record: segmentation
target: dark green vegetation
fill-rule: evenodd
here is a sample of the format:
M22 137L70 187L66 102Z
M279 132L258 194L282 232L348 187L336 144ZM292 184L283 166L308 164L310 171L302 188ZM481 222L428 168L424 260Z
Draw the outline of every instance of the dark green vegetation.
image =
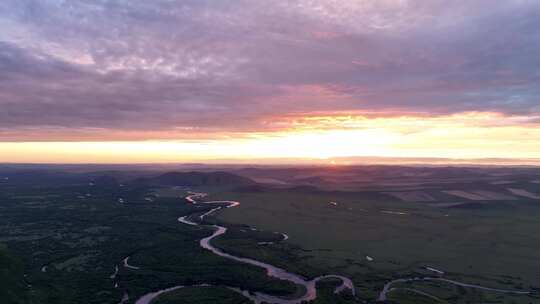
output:
M211 234L211 228L178 224L177 217L190 214L201 214L214 206L187 204L183 197L188 189L210 192L208 199L241 201L241 206L224 210L206 219L208 223L217 222L230 228L225 235L215 240L215 245L232 254L261 260L310 278L326 274L339 274L352 278L358 292L357 299L348 294L334 295L335 279L319 282L319 297L314 303L373 303L386 282L399 278L438 275L424 268L428 266L442 270L448 279L495 288L534 291L530 296L508 295L460 287L441 282L397 283L387 299L400 304L438 302L423 293L435 296L445 303L540 303L540 259L540 200L518 196L507 188L524 190L531 194L540 194L540 173L532 169L471 169L449 168L362 167L346 169L307 168L303 169L245 169L233 171L245 177L227 173L172 173L121 171L82 173L73 171L13 170L0 173L0 267L0 303L119 303L126 291L129 296L128 304L148 292L179 285L191 286L206 283L219 287L195 287L182 289L161 296L153 303L246 303L246 299L226 286L290 297L300 292L291 283L269 279L261 269L221 258L199 247L198 240ZM481 196L486 200L467 200L444 191L463 191ZM122 267L125 257L138 270ZM285 233L291 238L283 242L281 233ZM119 270L114 279L115 265Z
M269 280L263 270L238 263L216 256L200 248L197 241L210 234L212 230L180 224L176 221L179 216L208 210L211 206L196 207L188 204L180 197L154 197L152 189L139 186L122 185L111 179L95 179L82 184L63 184L55 186L45 185L16 184L10 181L0 183L0 241L7 246L7 251L2 247L0 254L1 303L118 303L125 291L129 294L131 303L140 296L148 292L177 285L192 285L204 283L233 286L249 290L280 294L291 294L296 288L287 282ZM129 264L138 266L139 270L122 267L122 260L130 255ZM117 264L120 269L115 279L111 279Z
M28 296L27 287L24 281L23 264L16 258L10 254L4 246L0 245L0 287L0 297L3 303L26 303L28 300Z
M224 288L210 287L194 287L192 288L184 288L162 295L153 302L155 304L190 304L194 303L207 304L213 304L217 303L224 304L248 304L252 302L236 292Z

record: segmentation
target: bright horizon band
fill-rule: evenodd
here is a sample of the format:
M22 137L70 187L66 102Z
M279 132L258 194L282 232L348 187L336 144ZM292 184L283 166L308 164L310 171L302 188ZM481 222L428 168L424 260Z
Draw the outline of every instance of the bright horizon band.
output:
M200 139L196 138L196 133L188 139L173 140L169 139L138 140L27 142L8 142L0 143L0 158L11 162L84 163L105 163L126 162L141 163L164 162L186 162L216 160L292 158L322 159L336 157L367 156L471 159L494 158L525 159L540 158L540 128L533 124L523 124L524 117L506 117L489 113L468 113L468 114L435 118L405 117L398 118L318 117L305 118L302 123L296 122L287 130L271 132L245 132L228 136L220 133L200 134Z

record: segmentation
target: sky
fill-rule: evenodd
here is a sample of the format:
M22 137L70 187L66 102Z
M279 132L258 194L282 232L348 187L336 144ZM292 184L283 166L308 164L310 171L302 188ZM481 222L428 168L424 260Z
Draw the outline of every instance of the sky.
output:
M415 0L291 0L283 1L234 0L153 0L1 0L0 8L0 162L186 162L224 159L309 158L321 159L354 156L540 159L540 1L530 0Z

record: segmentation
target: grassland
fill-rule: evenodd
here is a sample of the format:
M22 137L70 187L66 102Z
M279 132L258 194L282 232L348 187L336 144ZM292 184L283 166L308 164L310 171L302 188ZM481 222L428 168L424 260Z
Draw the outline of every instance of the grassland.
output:
M204 219L209 224L216 222L229 228L226 234L214 240L216 246L234 255L254 258L311 278L326 274L340 274L352 278L357 290L357 298L347 293L336 295L332 292L338 283L332 279L319 282L319 296L314 304L334 304L373 303L386 283L394 279L441 275L426 268L430 267L443 271L445 278L495 288L532 291L531 295L515 296L461 287L443 282L419 281L395 284L388 296L389 303L509 303L524 304L539 303L540 281L540 234L540 203L532 197L506 200L464 201L454 206L455 198L442 192L448 189L474 192L511 194L506 188L522 189L533 194L540 194L540 185L505 176L512 184L496 185L491 178L478 182L420 186L421 182L392 189L400 195L388 195L389 187L380 185L371 190L366 186L359 192L321 190L309 185L293 185L293 179L274 187L255 185L231 188L221 184L199 186L191 190L211 193L207 200L233 200L242 202L240 206L223 210ZM64 175L58 180L49 177L41 182L32 174L26 174L20 183L1 181L0 187L0 303L34 304L117 303L127 294L129 298L124 304L130 304L146 293L178 285L191 286L210 283L213 287L190 287L160 296L154 303L245 303L246 299L226 286L290 297L302 292L289 282L269 279L261 269L220 257L200 248L198 240L213 233L210 227L182 225L176 220L180 216L203 213L213 206L188 204L182 199L188 188L180 186L161 187L128 180L119 183L113 178L89 178L79 175ZM123 267L123 260L127 257L135 268ZM400 184L393 178L390 184Z
M270 192L248 191L221 193L209 198L234 198L242 203L238 208L221 212L218 216L219 220L231 224L245 224L267 232L283 232L291 237L286 242L260 246L249 238L236 237L231 233L219 244L239 254L259 257L309 276L314 276L330 272L351 276L363 298L373 300L386 282L397 277L436 275L424 268L428 266L443 270L449 278L466 282L501 288L538 291L540 287L540 261L536 258L540 250L540 236L534 232L540 229L540 208L535 203L523 201L516 205L477 210L444 209L429 207L420 203L402 203L386 199L375 193L358 193L276 190ZM476 292L474 300L491 301L495 303L533 303L540 300L526 296L507 296L495 295L485 292ZM457 302L455 292L443 296L453 303L466 303L471 297L460 296ZM418 295L401 292L393 295L393 300L400 302L400 293L418 300ZM437 295L439 290L429 290ZM374 260L368 261L367 256Z
M5 246L0 245L0 287L0 299L2 299L2 303L26 303L28 299L27 287L24 282L23 266L22 262L8 252Z
M155 304L189 304L193 303L208 304L213 304L217 303L224 304L251 304L249 300L235 292L223 287L195 287L193 288L184 288L161 296L155 300Z

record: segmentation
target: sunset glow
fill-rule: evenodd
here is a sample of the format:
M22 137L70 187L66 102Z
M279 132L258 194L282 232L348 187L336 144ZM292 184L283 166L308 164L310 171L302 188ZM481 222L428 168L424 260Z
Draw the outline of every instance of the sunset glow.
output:
M419 1L288 1L265 4L261 1L218 3L159 1L151 5L144 1L131 1L114 4L48 0L29 3L8 0L0 3L0 162L191 162L293 158L310 159L361 156L391 157L490 158L527 159L540 157L540 106L537 68L540 64L538 34L540 5L530 1L506 1L495 6L485 1Z
M524 117L505 117L492 113L465 113L459 115L431 118L406 117L392 118L375 118L335 116L331 117L303 117L296 119L288 130L270 132L236 133L234 137L228 138L221 133L201 135L200 139L171 140L167 139L149 139L133 141L14 142L1 144L0 157L18 162L64 162L73 163L102 162L106 163L125 162L174 162L180 160L191 162L210 160L222 160L276 158L299 158L322 159L336 157L366 156L401 157L434 157L464 159L491 158L518 158L523 159L538 158L540 149L540 129L535 124L525 125L520 124Z

